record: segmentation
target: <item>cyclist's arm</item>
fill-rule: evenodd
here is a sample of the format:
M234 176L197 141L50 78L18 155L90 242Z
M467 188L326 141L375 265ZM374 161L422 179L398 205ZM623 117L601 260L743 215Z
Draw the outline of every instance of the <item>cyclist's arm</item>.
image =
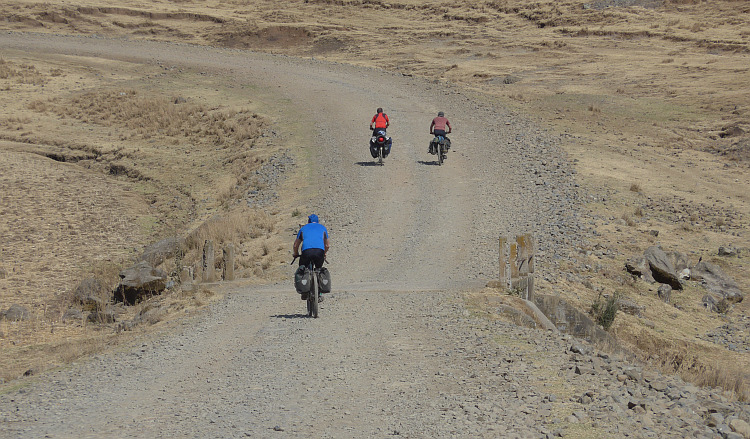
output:
M298 257L299 255L299 248L302 242L302 240L298 238L297 238L294 243L293 248L293 255L294 257Z
M447 134L448 132L448 134L452 132L452 128L449 121L446 120L446 124L448 128Z
M330 245L329 244L329 240L327 234L324 238L324 251L327 253L329 249Z

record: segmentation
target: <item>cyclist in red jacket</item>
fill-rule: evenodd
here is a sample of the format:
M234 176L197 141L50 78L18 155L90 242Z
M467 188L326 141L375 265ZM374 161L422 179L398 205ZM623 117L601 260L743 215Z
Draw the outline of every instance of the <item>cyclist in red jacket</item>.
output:
M382 108L377 108L377 112L373 117L370 124L370 129L373 130L373 136L375 136L377 130L381 130L385 131L389 125L389 118L386 113L384 113Z

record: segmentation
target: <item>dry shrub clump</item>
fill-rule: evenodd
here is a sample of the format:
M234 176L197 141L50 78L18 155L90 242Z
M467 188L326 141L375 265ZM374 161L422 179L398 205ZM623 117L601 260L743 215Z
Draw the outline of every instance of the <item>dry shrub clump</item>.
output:
M201 105L190 103L181 98L169 98L165 96L146 95L135 90L108 90L87 92L67 100L55 99L48 101L37 101L31 104L31 109L42 112L48 111L63 117L73 118L84 123L90 123L108 127L113 126L121 126L143 139L160 136L187 140L195 144L210 144L222 147L249 148L265 127L266 123L262 117L245 109L241 110L219 110L209 109ZM128 141L128 135L123 134L120 139Z
M705 386L723 389L732 393L734 397L742 401L750 401L750 376L741 365L719 352L712 352L706 348L697 344L684 341L669 341L643 331L635 336L631 335L625 337L626 341L635 345L640 353L646 356L646 360L668 373L677 373L686 381L691 382L699 386Z
M224 214L215 216L201 225L187 237L186 244L188 250L201 248L206 240L211 240L218 244L227 243L240 243L252 239L258 238L272 232L275 225L272 217L264 211L243 207Z
M17 65L4 59L0 58L0 79L7 80L12 80L19 84L41 85L45 84L47 80L42 73L38 71L34 65L28 64L21 64Z

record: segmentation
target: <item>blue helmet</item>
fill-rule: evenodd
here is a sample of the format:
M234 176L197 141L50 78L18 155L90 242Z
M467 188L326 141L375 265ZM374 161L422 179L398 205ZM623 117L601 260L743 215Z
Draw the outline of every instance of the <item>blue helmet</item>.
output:
M317 215L315 214L310 214L308 218L308 223L318 223L319 221L319 219Z

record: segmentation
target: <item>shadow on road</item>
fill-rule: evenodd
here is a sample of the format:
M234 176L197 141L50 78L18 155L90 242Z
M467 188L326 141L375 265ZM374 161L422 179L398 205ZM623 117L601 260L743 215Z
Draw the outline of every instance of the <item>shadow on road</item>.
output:
M363 161L359 162L355 162L356 165L363 166L368 166L372 167L377 166L382 166L377 163L378 162L370 161Z
M422 165L434 166L438 166L439 164L437 160L433 161L425 161L421 160L417 162Z
M306 312L303 314L289 314L273 315L270 317L275 318L293 319L296 318L309 318Z

